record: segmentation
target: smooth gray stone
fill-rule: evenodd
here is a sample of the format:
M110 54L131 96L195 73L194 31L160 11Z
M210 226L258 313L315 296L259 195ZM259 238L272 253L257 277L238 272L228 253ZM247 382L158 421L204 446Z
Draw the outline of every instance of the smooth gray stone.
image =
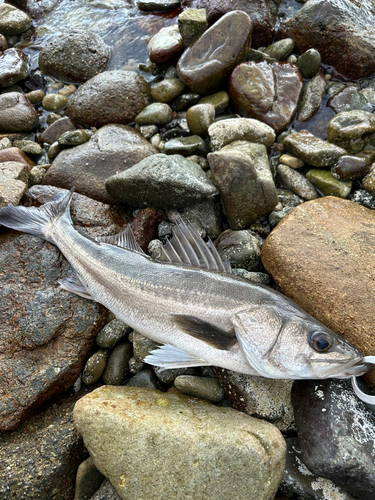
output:
M102 379L105 384L112 385L120 385L124 383L129 372L129 362L133 354L132 346L129 341L125 341L114 348L109 357L107 363L105 370L103 374Z
M321 61L321 57L319 53L316 49L309 49L301 55L297 60L297 64L304 79L309 79L316 75L320 67Z
M148 369L149 370L144 370L140 371L134 375L131 379L127 381L126 386L154 389L161 391L165 390L164 386L158 379L152 370Z
M114 319L104 326L101 330L96 337L96 343L100 348L104 349L108 349L113 348L118 341L122 340L128 336L132 329L120 320Z
M174 386L181 392L188 395L210 401L214 403L220 402L224 397L224 392L222 388L215 378L209 377L200 377L192 375L178 375L174 381Z
M261 239L254 232L247 230L238 231L229 229L223 232L214 242L218 252L223 259L228 258L231 264L237 267L243 268L250 271L258 267L260 263Z

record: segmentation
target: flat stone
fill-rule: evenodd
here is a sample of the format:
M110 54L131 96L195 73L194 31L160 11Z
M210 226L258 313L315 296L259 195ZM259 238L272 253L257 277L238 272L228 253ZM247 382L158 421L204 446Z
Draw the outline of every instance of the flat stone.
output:
M214 94L203 97L198 101L198 104L211 104L214 106L216 115L217 114L219 114L226 110L229 104L229 97L228 93L224 91L221 91Z
M28 99L23 94L16 92L11 92L0 95L0 132L27 132L33 130L39 124L39 117L37 112Z
M304 166L304 162L301 160L291 155L287 154L280 155L279 162L288 166L291 168L296 169L300 168Z
M68 117L64 117L55 121L44 130L40 136L38 140L40 144L46 143L51 144L57 141L61 135L69 131L73 131L77 129L72 122Z
M88 142L74 148L64 150L56 157L43 180L43 184L48 184L70 189L74 186L78 192L92 198L105 203L114 202L105 189L104 183L106 179L119 172L131 167L146 157L159 152L133 128L125 125L108 125L101 128L92 136Z
M137 6L139 10L147 12L154 12L171 10L180 7L180 0L137 0Z
M319 110L322 102L322 98L325 92L327 84L323 72L319 72L304 86L302 94L298 107L296 118L299 122L309 121Z
M189 161L180 155L155 154L143 160L126 171L111 177L106 181L106 188L112 197L128 205L136 207L151 206L162 209L184 207L198 202L217 193L216 188L197 164Z
M238 500L264 500L272 498L275 494L283 472L285 456L285 442L278 430L267 422L260 421L229 408L219 408L208 403L180 395L139 388L103 386L79 401L75 406L74 415L75 421L89 451L94 458L96 467L109 479L123 499L144 497L150 500L174 497L177 488L179 499L190 499L193 490L195 498L208 498L233 499L233 489ZM153 447L145 447L152 438ZM109 432L112 439L106 438ZM210 480L214 473L215 481ZM138 467L139 459L143 465Z
M11 147L0 150L0 163L7 162L11 161L25 164L30 170L35 164L22 150L16 147Z
M163 28L155 35L150 40L147 47L147 51L151 62L157 64L161 64L169 62L171 60L181 52L183 48L182 38L177 26L172 26Z
M282 142L286 150L288 151L308 164L317 167L324 167L331 166L337 162L341 156L345 155L346 151L342 148L321 139L317 137L305 130L301 130L300 132L290 134L284 138Z
M355 110L361 110L369 112L372 112L372 105L365 95L356 86L352 86L348 85L342 90L336 94L329 100L327 104L336 114L341 112Z
M286 60L287 58L294 48L294 42L292 38L286 38L275 42L262 50L262 52L277 60Z
M318 476L322 476L331 480L336 484L355 496L364 500L373 500L375 492L375 468L374 464L375 454L375 417L365 404L356 397L349 382L344 380L325 379L319 381L315 380L295 381L292 391L292 399L301 451L301 458L309 470Z
M206 144L202 138L198 135L190 135L185 137L178 137L170 140L165 143L164 150L165 153L171 155L181 155L185 157L196 154L206 156L207 152Z
M29 72L29 66L27 57L20 49L10 48L0 53L0 87L8 87L26 78Z
M205 9L191 9L187 8L179 15L178 20L178 28L183 40L183 44L185 48L191 45L195 41L207 30L208 26L207 18Z
M303 81L297 66L286 62L275 62L271 64L264 61L259 63L248 61L237 66L232 73L229 80L229 92L232 110L244 117L255 118L272 126L277 134L284 130L295 115L303 86Z
M115 70L105 72L97 75L92 78L79 87L77 91L71 96L66 111L68 117L74 122L86 128L94 127L98 128L107 124L127 124L133 121L138 114L151 102L150 90L144 78L133 71L125 71Z
M244 141L236 141L226 146L219 151L209 154L207 158L210 165L214 181L220 192L222 204L230 226L234 229L242 229L249 225L260 217L269 213L279 203L269 164L266 147L261 144L257 144Z
M352 187L352 181L348 180L344 181L340 180L333 176L331 172L326 170L318 169L310 169L306 174L306 178L318 188L324 195L329 196L336 196L342 198L347 198L351 191Z
M262 248L262 261L265 268L285 294L292 299L306 311L326 326L344 337L365 355L372 355L375 348L372 326L375 320L375 285L370 270L374 265L372 248L375 242L375 212L353 202L334 197L325 197L299 205L278 225L265 242ZM375 389L375 373L371 372L366 376Z
M251 45L252 21L248 15L240 11L233 11L223 16L192 45L184 52L178 62L177 68L178 74L183 83L193 91L204 95L213 93L236 66L247 59Z
M294 170L288 166L281 163L277 167L277 172L280 177L282 183L285 187L293 192L305 200L311 200L319 197L318 193L311 181L306 178L303 174Z
M350 153L357 153L365 148L367 142L367 138L375 132L375 114L360 110L353 110L351 111L339 113L331 119L327 126L327 135L328 141L344 148Z
M221 120L212 124L209 128L208 131L211 141L212 151L217 151L229 143L236 141L245 141L262 144L267 147L272 145L275 141L276 135L273 129L268 125L258 120L247 118L233 118L231 119Z
M0 163L0 179L4 177L13 179L17 179L27 184L29 176L29 168L22 162L9 161Z
M0 208L10 203L14 205L18 205L21 199L27 188L27 185L22 181L3 176L0 176Z

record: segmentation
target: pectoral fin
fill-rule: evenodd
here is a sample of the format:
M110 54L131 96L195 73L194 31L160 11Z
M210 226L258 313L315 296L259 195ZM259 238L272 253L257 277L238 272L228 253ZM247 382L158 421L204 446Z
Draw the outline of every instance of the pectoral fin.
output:
M144 362L149 364L167 369L171 369L200 366L209 366L209 363L183 350L177 348L171 345L161 345L158 349L151 351L151 353L144 358Z
M177 326L185 333L210 345L211 347L222 350L229 350L237 341L234 332L227 332L205 321L195 317L186 315L174 315L174 320Z
M60 287L65 290L90 300L95 300L89 293L84 285L81 281L77 274L75 272L70 276L59 280Z

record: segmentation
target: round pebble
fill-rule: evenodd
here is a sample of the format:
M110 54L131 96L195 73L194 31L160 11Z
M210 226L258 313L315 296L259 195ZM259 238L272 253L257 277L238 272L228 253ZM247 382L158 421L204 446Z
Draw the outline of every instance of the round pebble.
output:
M191 375L178 375L174 381L174 385L179 391L194 397L205 399L214 403L220 402L224 397L224 392L222 388L215 378L207 377L199 377Z
M47 111L56 111L61 109L65 107L67 104L69 100L66 96L59 94L48 94L43 98L42 103L43 108Z
M110 385L120 385L124 383L127 376L129 372L129 362L132 356L132 345L128 342L124 342L115 347L110 356L108 360L107 365L103 374L102 378L104 383Z
M214 122L215 114L215 107L211 104L198 104L188 109L186 117L189 128L193 134L198 135L206 135L208 131L209 126Z
M83 382L87 385L93 384L98 381L101 377L105 369L106 365L106 360L108 353L103 350L99 350L88 359L84 367L82 377Z
M126 325L125 323L118 319L114 319L104 326L101 330L96 337L96 343L100 348L105 349L109 349L115 346L116 343L126 338L131 331L131 328Z
M162 81L154 85L151 90L151 94L155 101L165 103L169 103L180 94L182 93L185 88L185 86L179 79L175 78L170 78Z
M85 129L78 129L76 130L64 132L59 138L58 141L60 145L65 146L71 146L69 147L77 146L86 142L90 139L90 136Z
M303 78L305 79L309 79L316 75L319 70L321 62L321 57L318 51L312 48L313 49L308 49L305 53L300 56L297 61L297 65L299 68Z
M135 122L140 125L150 124L161 125L165 124L171 121L173 117L173 112L169 105L165 103L153 103L143 109L135 118Z

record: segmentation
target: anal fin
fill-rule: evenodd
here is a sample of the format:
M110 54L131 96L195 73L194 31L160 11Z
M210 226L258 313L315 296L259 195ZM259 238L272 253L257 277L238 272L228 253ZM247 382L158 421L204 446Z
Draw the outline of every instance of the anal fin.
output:
M151 353L144 358L144 362L149 364L167 369L171 369L200 366L208 366L211 364L183 350L170 345L161 345L158 349L151 351Z
M89 300L95 300L89 293L84 285L81 281L77 274L75 272L70 276L59 280L60 287L68 292L73 293Z

